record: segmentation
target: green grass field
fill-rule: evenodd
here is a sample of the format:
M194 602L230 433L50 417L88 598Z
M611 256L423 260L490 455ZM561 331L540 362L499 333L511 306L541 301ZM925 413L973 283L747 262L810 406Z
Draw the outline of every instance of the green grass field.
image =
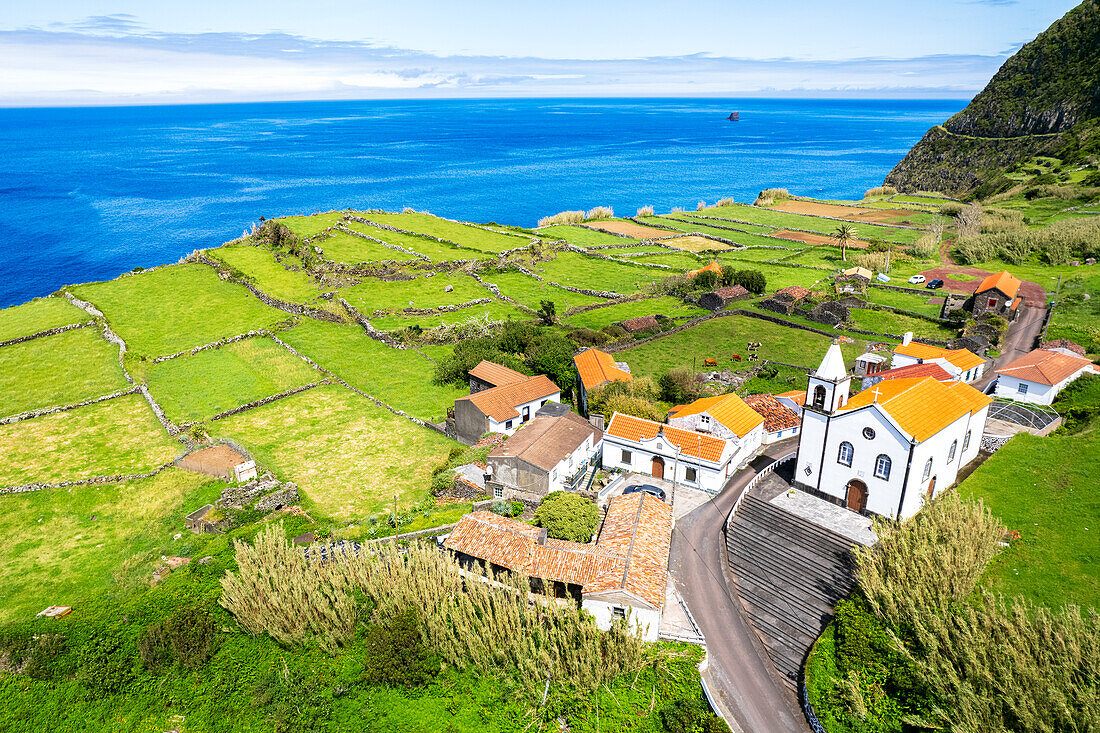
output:
M328 227L333 225L349 212L343 211L336 211L332 212L304 216L291 216L278 219L279 222L285 225L296 235L303 238L313 236Z
M402 213L398 214L372 214L365 217L373 221L390 225L403 230L426 234L487 252L496 253L526 245L531 240L525 236L507 234L497 231L488 231L478 227L465 225L423 213Z
M607 325L636 317L661 314L673 318L689 318L704 314L706 310L687 304L675 297L660 297L625 302L583 312L567 317L564 321L572 326L599 329Z
M600 291L611 291L626 295L641 291L648 283L675 274L656 268L649 268L626 264L619 264L573 252L561 252L552 260L538 263L530 269L549 281L569 286Z
M722 230L735 229L744 233L757 234L768 234L778 227L761 224L755 224L742 222L736 223L725 221L717 221L705 217L714 216L705 214L697 216L694 212L682 212L673 214L663 215L655 218L669 226L678 227L682 225L672 221L676 219L685 221L689 224L696 223L705 226L711 225L727 228Z
M1083 346L1092 358L1096 358L1100 353L1100 275L1077 275L1064 279L1059 295L1058 302L1052 312L1046 336L1051 339L1068 338ZM1087 293L1089 300L1083 299Z
M912 331L916 336L922 336L942 341L947 341L959 335L957 329L951 329L923 319L891 312L863 309L851 309L849 319L852 325L856 328L883 333L903 334L908 331Z
M890 290L883 288L867 287L866 300L875 303L904 309L935 317L939 316L940 304L927 302L933 299L942 300L942 296L937 297L932 291L926 291L928 295L918 295Z
M129 395L61 413L0 426L0 486L17 485L34 482L52 483L107 475L144 473L176 458L181 452L181 445L168 436L141 395Z
M306 303L317 299L320 294L318 287L302 269L300 261L291 255L284 255L282 263L276 261L273 253L269 250L254 246L241 245L208 250L206 255L240 271L254 280L254 286L271 297L290 302ZM285 266L293 268L289 270Z
M297 483L305 497L305 508L338 518L362 517L393 505L395 495L400 507L420 501L428 495L431 470L444 461L455 442L394 415L339 385L314 389L226 419L215 424L218 434L238 440L266 467L282 479Z
M324 375L268 338L252 338L152 365L146 375L149 389L168 417L176 423L200 421L232 408L300 386L321 380Z
M359 284L342 290L341 295L368 317L376 310L398 310L409 307L432 308L443 305L452 305L492 296L491 292L471 277L460 273L434 275L430 277L421 276L406 280L383 280L372 278L363 278ZM447 292L449 286L452 290Z
M434 365L415 351L402 351L388 347L366 336L359 326L332 324L307 320L279 335L283 340L355 387L393 406L419 418L434 421L441 419L456 398L467 393L453 386L432 384Z
M220 280L213 269L205 265L188 263L164 268L107 282L77 286L72 289L77 297L91 302L104 313L113 330L126 341L128 350L137 354L153 357L178 352L251 330L268 327L287 318L288 314L263 304L244 287Z
M0 348L0 416L7 416L38 408L72 404L121 389L127 384L118 361L119 348L103 339L95 327L87 327Z
M596 231L583 226L563 225L554 225L538 229L539 236L545 239L563 239L572 244L583 247L597 247L602 246L635 243L640 240L616 236L605 232Z
M835 230L841 222L831 219L739 204L730 206L714 207L703 210L702 214L786 228L792 228L827 234ZM924 231L877 225L858 221L853 223L861 239L875 238L904 243L913 243L923 235Z
M500 301L491 302L454 311L415 316L389 315L369 319L373 326L384 331L396 331L415 326L425 329L429 329L445 324L456 324L476 320L487 320L493 322L512 320L530 320L532 316L513 305Z
M503 294L526 306L537 310L542 300L549 300L555 303L556 311L560 316L569 308L603 302L601 298L581 294L547 285L516 270L502 273L485 273L481 275L483 281L497 285Z
M414 255L392 249L376 242L352 235L342 231L335 231L329 237L315 242L315 246L321 247L325 258L337 262L354 264L383 261L412 262L420 260ZM356 225L355 221L348 224Z
M58 327L90 320L91 316L59 296L37 299L21 305L0 309L0 342L6 341Z
M1077 435L1037 437L1023 433L1017 435L960 484L959 491L964 497L981 498L993 513L1003 521L1006 529L1018 531L1022 537L992 560L982 584L1007 596L1021 595L1054 608L1070 602L1100 610L1100 494L1096 489L1100 482L1096 461L1085 457L1100 455L1100 434L1095 426Z
M190 532L177 542L171 537L182 528L184 515L218 498L223 481L210 482L210 477L171 468L156 476L139 481L48 490L0 497L0 553L6 561L0 564L0 623L27 618L50 605L69 605L80 615L82 600L107 592L117 593L148 584L153 571L161 565L160 555L190 554Z
M831 272L827 271L771 264L747 260L741 260L737 258L738 252L718 254L717 262L722 265L731 265L738 269L747 269L759 271L765 275L767 285L766 292L771 293L779 289L793 285L803 286L812 289L819 288L832 281Z
M358 222L348 222L348 228L366 234L379 240L411 250L430 258L434 262L479 259L492 259L493 253L464 247L457 247L424 237L419 237L376 227ZM377 220L371 214L371 221ZM371 243L367 240L363 240L367 244ZM456 244L465 244L463 241Z
M767 247L754 246L744 249L735 251L729 254L742 261L747 261L762 262L774 260L792 255L801 250L795 248L796 243L791 243L792 247L789 249L776 249L771 246Z
M679 275L691 270L697 269L714 260L713 255L698 256L688 252L678 252L664 251L658 254L631 257L629 261L665 265L671 267L672 271L662 273L665 276Z

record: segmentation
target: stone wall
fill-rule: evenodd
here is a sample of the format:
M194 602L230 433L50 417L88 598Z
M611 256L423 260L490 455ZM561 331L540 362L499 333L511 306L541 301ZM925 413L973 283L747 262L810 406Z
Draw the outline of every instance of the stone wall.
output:
M94 325L95 321L92 320L84 322L71 324L45 330L21 337L0 342L0 347L4 347L58 334L71 330L88 327Z
M252 330L248 332L234 336L222 338L216 341L186 350L167 355L161 356L153 359L151 363L156 364L186 355L193 355L206 350L216 348L250 338L265 336L270 336L272 332L265 330Z
M299 304L283 301L270 296L260 290L249 282L232 276L227 268L222 264L211 259L204 254L200 252L192 255L191 260L213 267L222 279L245 287L262 302L269 306L294 315L309 317L318 320L338 323L343 322L339 316L329 311Z
M162 465L150 472L142 474L125 474L96 476L89 478L53 483L31 483L15 486L0 487L0 495L26 493L40 490L103 484L109 484L146 479L154 476L174 465L174 461Z
M82 402L58 406L52 406L24 412L16 415L0 418L0 424L11 424L25 420L76 409L123 396L138 393L144 386L133 386L111 393L87 399Z

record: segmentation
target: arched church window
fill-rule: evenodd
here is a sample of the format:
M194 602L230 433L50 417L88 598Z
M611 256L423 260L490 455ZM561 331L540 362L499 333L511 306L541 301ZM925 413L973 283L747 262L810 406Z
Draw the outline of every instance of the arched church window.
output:
M851 466L853 461L854 449L851 443L845 441L840 444L838 451L838 455L837 462L846 466Z

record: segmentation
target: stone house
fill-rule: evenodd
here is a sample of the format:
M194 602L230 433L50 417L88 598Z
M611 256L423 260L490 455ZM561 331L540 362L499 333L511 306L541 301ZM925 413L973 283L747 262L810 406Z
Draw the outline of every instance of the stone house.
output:
M717 310L725 307L736 301L750 297L751 295L747 289L740 285L734 285L732 286L724 287L700 296L699 303L700 306L709 310Z
M987 276L979 285L974 293L971 311L975 317L987 314L997 315L1011 321L1017 316L1022 299L1019 293L1022 284L1020 280L1006 271Z
M537 416L489 454L487 461L485 486L495 498L516 499L537 502L552 492L585 487L572 484L574 480L583 481L598 464L602 443L602 433L572 411L560 416Z
M479 369L479 383L487 378L499 380L503 375L507 381L499 385L481 389L455 401L453 409L453 418L449 419L448 432L461 442L470 446L487 432L496 432L511 435L522 425L530 421L539 408L550 402L561 402L560 388L544 375L526 376L502 366L493 364L499 370L505 370L519 379L499 371L495 374L488 373L495 370Z
M789 315L795 311L805 299L811 295L811 290L800 286L789 286L779 290L772 296L760 302L759 307L781 314Z

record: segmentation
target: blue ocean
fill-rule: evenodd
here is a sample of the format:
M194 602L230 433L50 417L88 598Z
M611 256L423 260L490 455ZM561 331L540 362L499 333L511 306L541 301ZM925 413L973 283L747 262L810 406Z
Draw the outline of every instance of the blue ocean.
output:
M727 196L750 202L763 187L783 187L804 195L849 199L876 185L923 133L966 105L966 100L911 101L731 99L381 101L0 110L0 308L52 292L66 284L112 278L133 268L175 261L192 251L233 239L259 218L353 207L397 209L408 206L449 217L533 226L542 215L606 204L627 215L648 203L661 212ZM736 109L739 122L725 120Z

